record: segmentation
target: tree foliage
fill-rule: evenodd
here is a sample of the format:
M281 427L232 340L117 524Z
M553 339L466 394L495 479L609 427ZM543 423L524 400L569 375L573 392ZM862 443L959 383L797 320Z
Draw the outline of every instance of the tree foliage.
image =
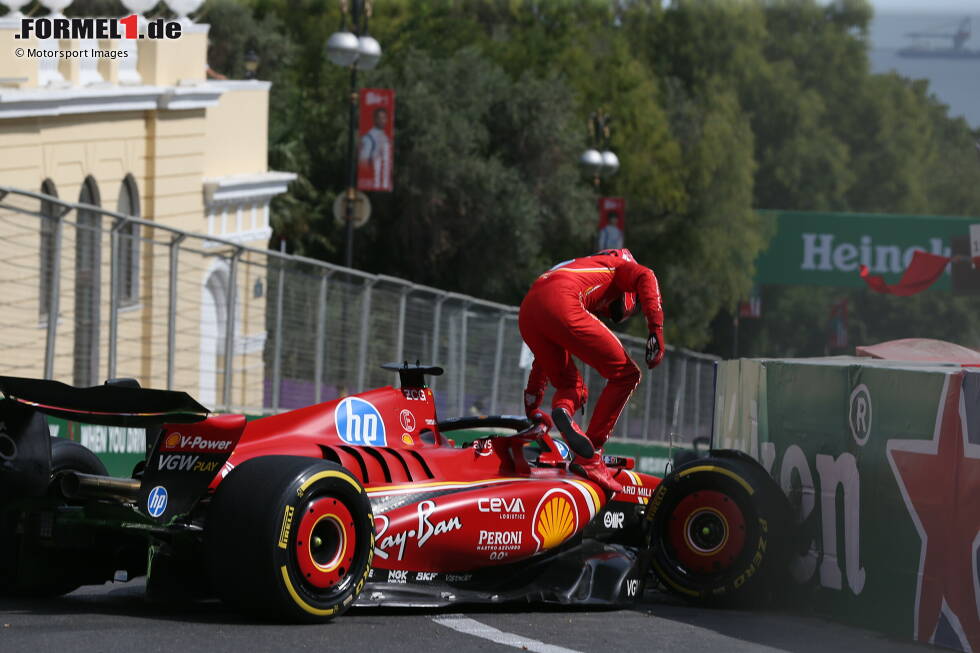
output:
M397 95L394 193L372 194L373 218L356 236L356 267L514 304L537 274L554 262L593 250L596 192L575 165L587 145L586 118L600 106L613 115L611 146L621 160L620 173L603 181L601 193L628 198L627 245L659 275L665 298L668 341L729 353L731 314L752 285L755 259L773 230L754 208L965 214L980 206L980 186L972 183L975 135L962 120L952 120L923 83L869 72L867 31L872 9L866 0L673 0L665 10L659 0L390 0L376 3L370 30L385 47L379 69L359 75L359 85L393 87ZM340 262L344 231L333 222L330 205L346 184L348 73L326 62L322 46L341 20L335 0L209 0L213 66L238 75L245 48L260 49L260 75L274 81L269 144L272 166L300 173L300 178L275 207L275 238L285 238L291 251ZM842 291L774 288L766 291L766 318L742 335L754 353L822 353L827 309ZM971 302L943 295L902 303L853 292L854 332L870 340L892 333L920 335L883 322L907 307L948 316L967 310Z

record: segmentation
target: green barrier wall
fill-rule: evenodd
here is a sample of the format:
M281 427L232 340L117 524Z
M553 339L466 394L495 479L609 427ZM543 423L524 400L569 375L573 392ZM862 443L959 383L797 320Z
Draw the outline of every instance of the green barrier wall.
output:
M714 446L744 450L761 462L782 487L797 509L804 537L792 568L793 580L806 588L802 596L820 611L836 619L891 634L964 650L980 650L980 604L977 600L980 534L980 436L980 374L952 366L911 366L847 358L804 360L737 360L719 364L714 427Z

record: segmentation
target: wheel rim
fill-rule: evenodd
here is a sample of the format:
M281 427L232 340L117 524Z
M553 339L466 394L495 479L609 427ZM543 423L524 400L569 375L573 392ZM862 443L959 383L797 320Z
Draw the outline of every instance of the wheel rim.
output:
M356 550L356 533L352 514L341 501L333 497L320 497L305 504L297 531L294 545L297 564L305 583L317 589L332 589L349 575Z
M693 493L681 500L671 514L667 535L678 562L690 572L701 574L711 574L726 570L735 563L744 549L746 535L745 518L741 510L733 499L725 493L705 490Z

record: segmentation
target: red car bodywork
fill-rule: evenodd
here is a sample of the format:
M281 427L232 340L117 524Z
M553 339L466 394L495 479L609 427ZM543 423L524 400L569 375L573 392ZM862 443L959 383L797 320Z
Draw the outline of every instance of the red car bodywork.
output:
M463 448L456 448L437 427L435 403L430 388L382 388L247 423L230 458L211 484L212 490L232 468L253 457L268 455L292 455L331 460L350 470L367 489L375 512L375 568L419 572L462 572L513 563L557 547L582 531L610 501L642 506L648 501L661 479L622 468L615 474L625 490L611 498L597 485L567 471L567 464L558 454L527 447L538 438L527 436L482 438ZM199 424L179 426L183 434L205 433L212 438L235 438L242 428L241 421L219 415ZM621 527L622 513L606 516L607 528Z

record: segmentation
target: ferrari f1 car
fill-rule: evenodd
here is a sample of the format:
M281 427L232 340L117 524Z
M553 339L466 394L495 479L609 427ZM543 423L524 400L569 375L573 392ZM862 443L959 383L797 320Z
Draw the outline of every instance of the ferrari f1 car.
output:
M611 496L595 484L568 471L568 449L541 427L518 417L469 417L439 421L425 377L440 368L390 365L400 371L401 388L386 387L246 423L241 415L213 415L185 393L146 389L127 379L92 388L74 388L52 381L0 377L0 563L0 593L54 597L84 585L145 575L150 596L218 597L241 612L292 621L327 621L355 605L445 606L455 603L528 601L617 606L636 601L653 581L689 600L713 604L739 604L759 598L783 580L791 520L784 495L756 461L735 452L717 450L677 467L663 479L633 471L630 458L608 457L624 490ZM109 477L98 457L74 441L49 436L45 415L110 426L147 428L147 455L128 478Z

